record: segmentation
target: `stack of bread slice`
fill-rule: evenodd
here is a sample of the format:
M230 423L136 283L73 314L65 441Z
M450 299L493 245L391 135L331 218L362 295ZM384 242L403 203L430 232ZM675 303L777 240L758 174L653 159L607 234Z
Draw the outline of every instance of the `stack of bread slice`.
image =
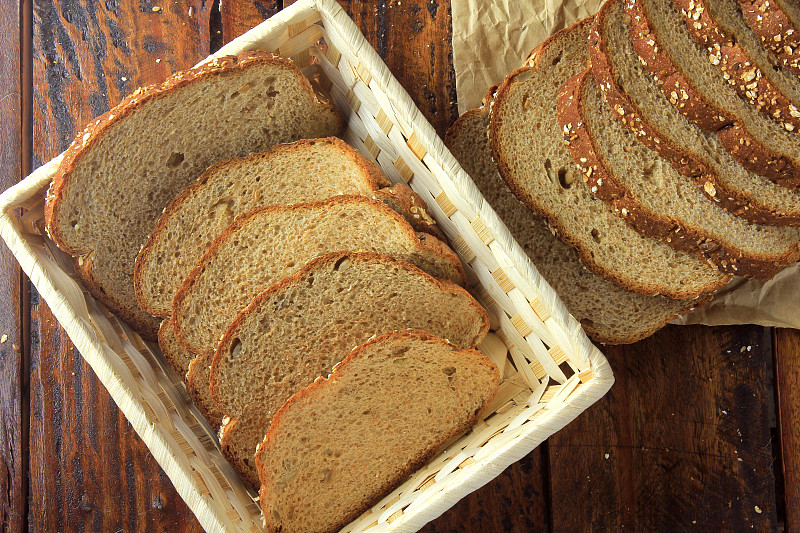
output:
M647 336L676 316L704 303L734 275L766 280L800 258L800 173L800 143L797 102L800 79L792 68L791 49L779 53L762 38L765 29L750 25L752 8L782 22L776 35L792 40L790 21L797 8L782 3L729 0L608 0L598 13L554 35L531 53L525 65L489 91L481 108L464 114L448 132L447 144L545 277L592 338L607 343L633 342Z
M286 531L321 531L341 528L429 459L444 444L473 425L498 388L497 366L475 349L489 332L489 316L467 290L463 266L428 213L426 203L405 184L391 185L377 166L335 136L343 126L341 114L323 97L318 96L292 62L257 52L178 74L163 84L142 91L96 121L73 143L54 181L47 202L48 231L62 248L76 255L77 269L91 291L143 334L152 338L159 319L158 342L168 364L186 380L191 397L212 425L220 430L222 451L247 484L261 491L268 526ZM306 411L315 412L317 425L301 435L292 427L305 425ZM307 507L308 494L331 501L331 508ZM283 420L268 444L262 444L279 409ZM364 429L368 427L376 439L359 447ZM294 457L297 445L307 447L302 465ZM188 141L206 135L214 144ZM145 136L152 146L137 143L137 135ZM189 121L189 111L202 115Z

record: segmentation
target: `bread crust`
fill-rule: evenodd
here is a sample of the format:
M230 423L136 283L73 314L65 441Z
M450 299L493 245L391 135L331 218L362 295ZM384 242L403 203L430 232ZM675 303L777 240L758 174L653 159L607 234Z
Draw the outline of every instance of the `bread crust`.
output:
M395 221L401 229L406 242L418 244L419 250L432 252L453 266L455 281L466 285L466 278L460 259L447 245L430 235L421 240L405 218L378 200L361 196L343 195L323 201L311 202L287 206L275 205L257 208L237 218L212 244L197 263L177 292L173 300L172 313L175 334L181 344L188 350L198 353L204 353L209 347L193 344L192 340L184 329L183 322L186 313L183 307L190 296L196 282L215 259L218 251L227 244L228 240L253 219L272 213L291 212L306 209L328 208L339 205L352 206L366 205L378 210L386 217Z
M646 15L639 0L626 0L625 7L631 19L631 34L635 49L642 63L654 78L664 93L689 121L706 130L717 132L720 141L737 162L745 168L785 187L795 189L800 187L800 162L773 150L759 140L727 110L708 99L694 87L690 76L683 72L671 59Z
M549 47L555 44L570 31L582 31L593 23L593 18L589 17L568 28L556 33L533 50L529 56L525 66L510 73L496 90L490 108L489 135L493 158L499 169L501 176L513 194L535 213L545 219L558 238L567 245L575 249L581 262L590 270L601 277L628 291L650 296L664 295L676 299L691 299L700 295L697 291L680 288L671 288L665 285L646 282L640 279L633 280L613 270L604 268L597 264L591 252L584 247L581 240L569 234L559 222L555 215L538 205L526 190L510 177L510 165L502 156L502 147L499 139L498 131L504 112L503 103L517 77L525 77L530 71L539 72L541 59ZM703 292L716 290L726 284L730 279L726 276L720 276L718 281L705 287Z
M59 211L72 181L73 171L84 155L103 137L104 133L149 102L166 96L190 83L215 76L223 76L249 67L255 64L270 64L288 69L295 73L299 84L311 94L316 94L310 83L294 64L275 55L261 51L249 51L237 56L227 56L215 59L198 67L176 73L163 82L138 89L109 111L89 123L65 152L63 159L55 173L45 201L45 220L48 234L61 249L72 255L88 255L96 245L81 245L71 242L64 236L58 223ZM90 261L84 263L84 268L78 269L78 274L91 293L120 315L144 336L150 340L157 339L158 320L148 321L140 310L107 294L89 270ZM319 107L327 109L342 121L341 115L333 103L318 97Z
M270 490L271 478L264 468L263 456L269 449L275 439L275 435L283 423L283 420L295 405L313 398L340 379L347 377L352 361L376 344L407 337L415 338L425 341L439 341L461 352L468 352L473 356L478 358L481 365L493 370L494 379L491 396L495 395L499 384L499 374L496 366L487 356L476 350L459 350L457 346L421 330L402 330L387 333L358 346L337 366L328 378L321 378L294 394L273 416L272 422L263 442L258 447L255 457L261 483L259 494L266 526L268 531L277 533L281 529L270 522L271 518L270 513L266 512L266 504L270 499ZM378 492L362 502L359 506L343 516L336 527L328 531L333 533L359 516L373 504L389 493L392 489L435 456L441 447L455 437L462 434L475 425L480 417L480 410L471 415L467 421L444 435L432 445L426 453L414 459L408 466L386 481Z
M567 81L558 100L558 117L568 146L574 160L582 171L593 193L600 199L613 206L615 212L633 228L644 236L660 239L675 249L696 255L723 272L756 279L770 279L784 267L800 259L800 246L797 242L781 256L763 258L747 254L730 245L715 240L696 228L681 225L670 218L644 208L631 192L610 173L597 145L583 118L582 86L594 82L589 79L592 70L588 69Z
M636 104L618 84L616 70L611 60L606 40L602 37L606 18L619 0L608 0L595 17L595 23L590 34L589 47L593 77L607 104L615 111L613 116L636 135L637 140L670 162L678 172L693 179L707 197L729 212L754 223L777 225L800 225L800 212L792 213L780 212L752 202L743 192L727 186L710 166L696 159L694 154L670 141L649 121Z
M775 0L739 0L743 14L749 25L758 36L763 46L768 49L780 59L784 66L800 76L800 28L795 24L784 10L780 2Z
M672 0L684 19L689 32L698 44L708 51L711 62L722 72L725 79L737 92L740 96L761 111L780 123L789 131L800 133L800 113L789 95L784 92L773 79L773 73L760 68L747 51L740 45L736 36L728 33L713 17L706 0Z
M217 429L222 426L223 418L223 414L219 411L214 402L210 400L210 393L206 382L204 387L202 381L198 379L198 375L201 371L202 365L208 367L211 362L211 357L207 354L200 354L190 363L186 378L187 389L194 403L212 427Z

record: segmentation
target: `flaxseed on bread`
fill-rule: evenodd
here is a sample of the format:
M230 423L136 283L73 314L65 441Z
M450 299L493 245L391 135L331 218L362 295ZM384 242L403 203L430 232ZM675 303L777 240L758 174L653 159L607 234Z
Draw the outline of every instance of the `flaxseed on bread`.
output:
M783 125L787 130L800 133L800 80L783 66L760 42L757 36L747 24L741 11L739 0L672 0L683 16L687 28L697 43L707 51L709 61L721 71L725 80L746 100Z
M708 197L730 212L751 222L778 225L800 225L800 192L782 187L742 167L727 153L714 132L705 131L693 124L669 101L637 57L630 34L630 19L624 9L623 0L608 0L597 14L590 39L590 49L592 74L608 106L615 111L614 117L635 133L639 141L671 163L676 170L694 179Z
M503 178L513 193L538 215L544 218L564 243L575 248L582 263L596 274L627 290L651 296L662 295L677 299L691 299L721 287L730 279L698 258L673 250L660 241L642 237L593 196L583 180L580 169L573 162L558 124L556 102L561 88L568 78L585 69L588 59L587 43L592 20L586 19L554 35L534 51L527 66L510 74L501 85L491 107L489 133L493 156Z
M559 121L574 161L579 165L596 196L613 207L620 217L643 235L660 238L678 250L696 254L722 271L735 275L759 279L769 279L784 267L800 259L800 229L750 224L726 211L705 196L692 180L679 173L666 161L637 140L637 136L615 119L611 108L605 104L589 68L566 82L558 101Z
M335 106L317 96L308 81L293 63L264 52L248 52L238 57L228 56L174 75L163 83L140 90L88 125L66 152L48 193L45 214L48 232L59 247L76 257L78 273L92 293L147 338L155 339L159 322L140 309L134 293L133 280L134 260L167 204L211 164L222 158L260 151L277 143L312 137L323 137L340 133L344 121Z
M407 330L385 334L354 349L327 379L321 379L294 394L276 414L270 429L256 456L261 481L260 502L268 531L287 533L334 533L358 516L431 458L440 447L475 424L481 410L496 393L499 377L496 365L477 350L464 350L422 331Z
M784 66L800 76L800 6L794 0L738 0L745 18L750 26L758 36L762 45L772 51L782 62Z
M158 316L170 316L174 295L196 263L235 218L255 208L278 204L282 205L323 200L342 194L373 196L390 205L424 230L435 228L435 223L427 216L425 202L404 184L391 187L379 168L341 140L331 137L278 145L267 151L217 162L173 200L166 208L136 259L134 282L137 298L143 310Z
M443 243L431 235L415 233L404 218L377 200L359 196L338 196L323 202L312 202L290 206L273 206L256 209L240 217L217 238L196 265L178 290L173 303L172 319L178 339L189 350L202 354L212 352L220 338L237 314L258 294L283 278L292 274L313 258L335 251L369 251L391 255L415 265L437 278L464 285L466 281L459 258Z
M631 19L631 34L636 51L642 63L654 78L661 89L674 105L693 123L704 129L717 132L720 142L736 161L749 170L788 188L800 188L800 138L739 97L709 60L708 54L697 45L689 34L683 19L671 0L626 0L625 7Z
M710 298L710 294L697 299L675 300L660 296L645 296L625 290L592 273L581 264L576 252L553 235L544 220L534 214L512 194L503 181L492 158L486 131L486 122L488 118L488 104L482 108L467 111L448 130L445 143L464 169L472 178L484 197L507 226L512 236L520 245L542 276L557 292L569 311L581 324L589 336L596 341L609 344L622 344L635 342L652 334L678 315L685 313L702 304Z
M489 323L486 312L467 291L450 282L437 280L412 265L398 259L380 254L345 252L328 254L310 262L296 273L274 285L259 295L235 318L217 347L211 368L211 392L221 411L243 425L226 426L221 442L223 453L246 480L257 485L258 481L253 462L254 451L268 430L270 419L290 396L319 377L324 376L356 346L374 336L401 329L420 329L445 339L462 348L475 348L488 332ZM242 427L249 427L249 438L242 438L235 433Z

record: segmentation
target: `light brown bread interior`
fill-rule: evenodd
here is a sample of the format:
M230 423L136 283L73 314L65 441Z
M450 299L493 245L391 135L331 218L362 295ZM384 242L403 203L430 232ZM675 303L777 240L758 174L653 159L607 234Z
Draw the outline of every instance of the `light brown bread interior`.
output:
M324 376L355 347L373 336L406 328L420 329L449 340L461 348L474 348L488 332L488 316L481 306L463 289L449 282L440 282L412 265L391 257L372 253L330 253L312 261L294 275L283 280L258 296L234 321L221 340L215 354L211 369L211 393L222 411L240 422L240 426L226 427L221 443L223 452L244 479L259 486L252 455L268 429L271 418L290 396L320 376Z
M619 101L624 108L614 116L637 135L638 139L666 159L678 170L686 175L698 178L698 185L705 186L705 192L717 200L730 201L720 205L729 205L736 214L751 221L793 225L800 223L800 191L788 189L742 167L727 153L714 132L705 131L690 122L669 100L639 60L630 35L630 16L625 12L623 0L608 0L596 18L595 28L600 43L591 48L593 76L604 94L605 101L613 107ZM613 80L603 84L606 75ZM603 68L608 72L597 71Z
M586 68L588 58L587 40L592 21L587 19L551 37L533 54L531 67L521 69L511 74L502 84L493 105L489 130L493 156L505 181L514 194L538 215L546 219L562 241L576 249L582 262L595 273L630 291L653 296L660 294L679 299L692 298L720 287L730 279L696 258L673 250L657 240L644 238L631 229L604 204L594 198L582 179L580 171L571 158L556 117L556 103L560 89L568 78Z
M294 65L265 53L252 52L239 58L227 57L195 70L179 73L162 84L139 91L88 126L72 144L56 174L47 201L46 218L49 234L63 250L78 256L78 271L93 294L149 338L155 337L159 322L141 310L135 297L133 283L134 260L166 205L211 164L222 158L260 151L277 143L312 137L323 137L339 133L343 126L342 117L332 104L318 99L308 81Z
M654 297L641 295L625 290L592 273L580 263L577 253L554 236L542 219L536 216L510 192L502 180L492 159L486 129L488 107L469 111L462 115L447 132L446 145L471 177L485 198L507 226L511 234L530 258L538 271L557 292L569 311L582 325L591 338L597 341L609 344L632 343L650 335L675 317L699 305L707 299L674 300L661 296Z
M435 233L436 223L427 215L425 202L404 184L390 185L378 167L340 139L330 137L278 145L265 152L227 159L217 162L172 201L159 219L155 228L137 257L134 275L136 295L142 309L157 316L170 316L173 297L183 281L211 244L235 218L255 208L276 204L283 205L322 200L341 194L373 196L386 203L425 231Z
M427 333L407 330L387 334L356 348L329 377L300 390L276 414L268 435L258 451L257 460L262 483L260 501L268 530L286 533L333 533L354 519L431 458L442 445L474 424L480 411L495 394L499 380L497 368L485 355L473 350L463 350Z
M342 251L372 251L394 256L417 266L435 277L463 285L465 280L460 260L448 247L429 234L416 234L405 219L379 201L357 196L338 196L324 202L259 208L240 218L221 235L197 264L178 291L173 304L173 321L178 338L185 347L197 353L210 353L234 318L258 294L283 278L295 272L309 260L329 252Z

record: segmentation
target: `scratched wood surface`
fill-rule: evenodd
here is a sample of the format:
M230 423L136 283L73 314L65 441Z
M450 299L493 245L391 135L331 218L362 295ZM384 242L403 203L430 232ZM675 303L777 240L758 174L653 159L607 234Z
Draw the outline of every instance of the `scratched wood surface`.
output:
M769 332L759 327L671 327L636 345L605 349L618 380L612 392L559 434L427 526L425 532L491 532L720 529L769 531L800 529L800 393L800 335L794 331ZM4 247L0 257L0 401L0 513L4 531L201 531L199 524L24 277ZM4 8L0 31L4 53L0 60L0 187L4 188L64 149L84 123L108 109L137 86L161 80L175 70L187 67L292 2L269 0L234 0L220 4L203 0L36 0L31 5L0 0ZM440 134L457 118L450 40L451 16L448 0L352 1L340 2Z

